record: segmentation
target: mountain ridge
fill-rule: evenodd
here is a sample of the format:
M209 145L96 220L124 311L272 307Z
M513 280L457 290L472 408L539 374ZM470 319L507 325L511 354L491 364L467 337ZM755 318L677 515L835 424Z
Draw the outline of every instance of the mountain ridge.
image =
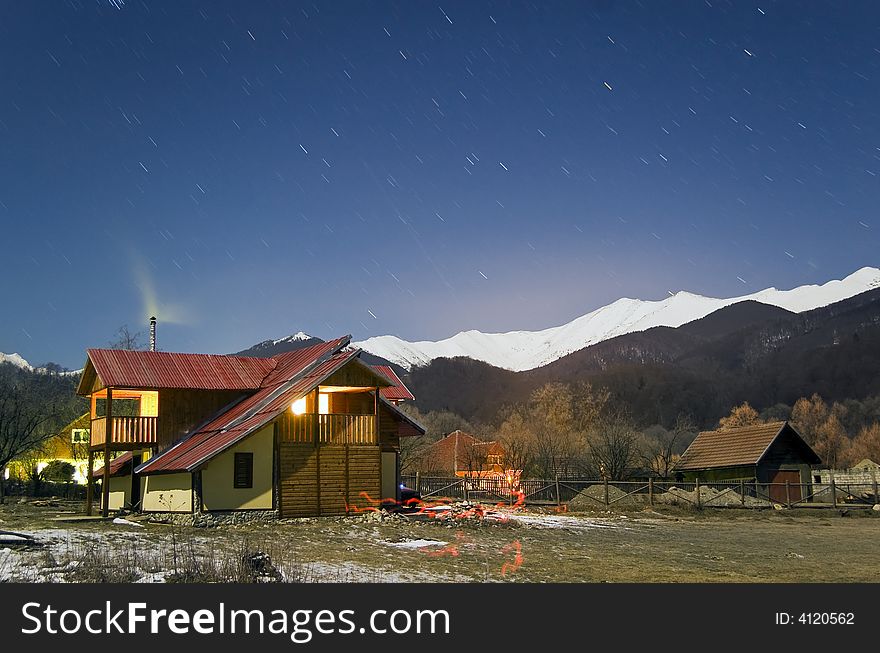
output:
M437 341L408 341L389 335L372 337L353 344L375 355L391 361L406 369L425 365L438 358L468 357L500 368L518 372L539 368L574 352L621 335L643 331L658 326L677 327L702 318L726 306L747 301L753 301L800 313L841 301L880 286L880 268L863 267L841 280L831 280L823 284L807 284L788 290L778 290L774 286L751 294L730 298L712 298L682 290L663 300L639 300L625 297L583 315L565 324L536 331L512 331L497 333L485 333L475 330L462 331L448 338Z
M533 390L547 383L573 384L587 382L607 389L646 424L657 423L670 427L680 413L691 414L702 428L709 428L735 405L747 401L760 410L779 404L792 405L798 398L818 393L828 401L867 400L875 396L880 404L880 314L880 287L841 301L799 314L755 302L735 303L694 322L676 328L662 326L622 335L581 349L540 368L515 373L471 358L441 358L411 371L409 384L421 411L451 411L468 420L491 423L506 406L527 401Z

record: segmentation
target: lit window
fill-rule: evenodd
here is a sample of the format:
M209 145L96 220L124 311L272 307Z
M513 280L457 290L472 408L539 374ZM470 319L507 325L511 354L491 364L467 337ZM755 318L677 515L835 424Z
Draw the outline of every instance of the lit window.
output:
M90 432L89 429L72 429L71 434L71 443L88 443L89 441Z
M329 414L329 394L323 393L319 393L319 414Z
M302 397L292 402L291 407L291 411L296 415L303 415L306 411L306 397Z
M158 417L158 391L146 391L141 393L140 402L140 416L145 417Z

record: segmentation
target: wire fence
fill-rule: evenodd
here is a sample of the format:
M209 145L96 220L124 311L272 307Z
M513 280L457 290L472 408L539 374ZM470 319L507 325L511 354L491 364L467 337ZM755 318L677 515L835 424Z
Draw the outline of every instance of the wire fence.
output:
M575 504L579 507L598 507L652 505L689 505L701 508L768 508L776 506L821 508L856 507L871 507L879 502L877 481L854 483L838 483L833 479L827 483L770 483L751 479L717 482L682 482L665 479L654 479L619 481L559 477L552 479L529 479L509 480L504 477L489 477L477 478L425 476L416 474L401 476L403 484L417 491L424 500L458 500L487 503L530 505L564 505Z

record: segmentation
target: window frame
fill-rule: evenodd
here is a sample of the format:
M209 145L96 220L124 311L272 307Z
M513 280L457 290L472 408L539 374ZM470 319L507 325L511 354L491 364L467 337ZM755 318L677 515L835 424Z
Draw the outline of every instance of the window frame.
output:
M88 444L90 441L90 429L76 428L71 430L71 444ZM85 434L84 439L76 439L76 435Z
M252 489L254 478L254 456L253 452L235 452L233 460L233 489ZM240 472L245 472L246 479L240 479ZM244 469L240 465L245 465Z

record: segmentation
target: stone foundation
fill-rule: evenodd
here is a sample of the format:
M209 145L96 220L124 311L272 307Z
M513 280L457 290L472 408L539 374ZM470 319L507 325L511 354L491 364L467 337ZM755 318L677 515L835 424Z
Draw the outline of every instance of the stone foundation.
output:
M145 513L146 522L173 524L180 526L205 527L231 526L249 523L264 523L277 520L279 516L277 510L242 510L240 511L207 511L195 513L175 513L167 512Z

